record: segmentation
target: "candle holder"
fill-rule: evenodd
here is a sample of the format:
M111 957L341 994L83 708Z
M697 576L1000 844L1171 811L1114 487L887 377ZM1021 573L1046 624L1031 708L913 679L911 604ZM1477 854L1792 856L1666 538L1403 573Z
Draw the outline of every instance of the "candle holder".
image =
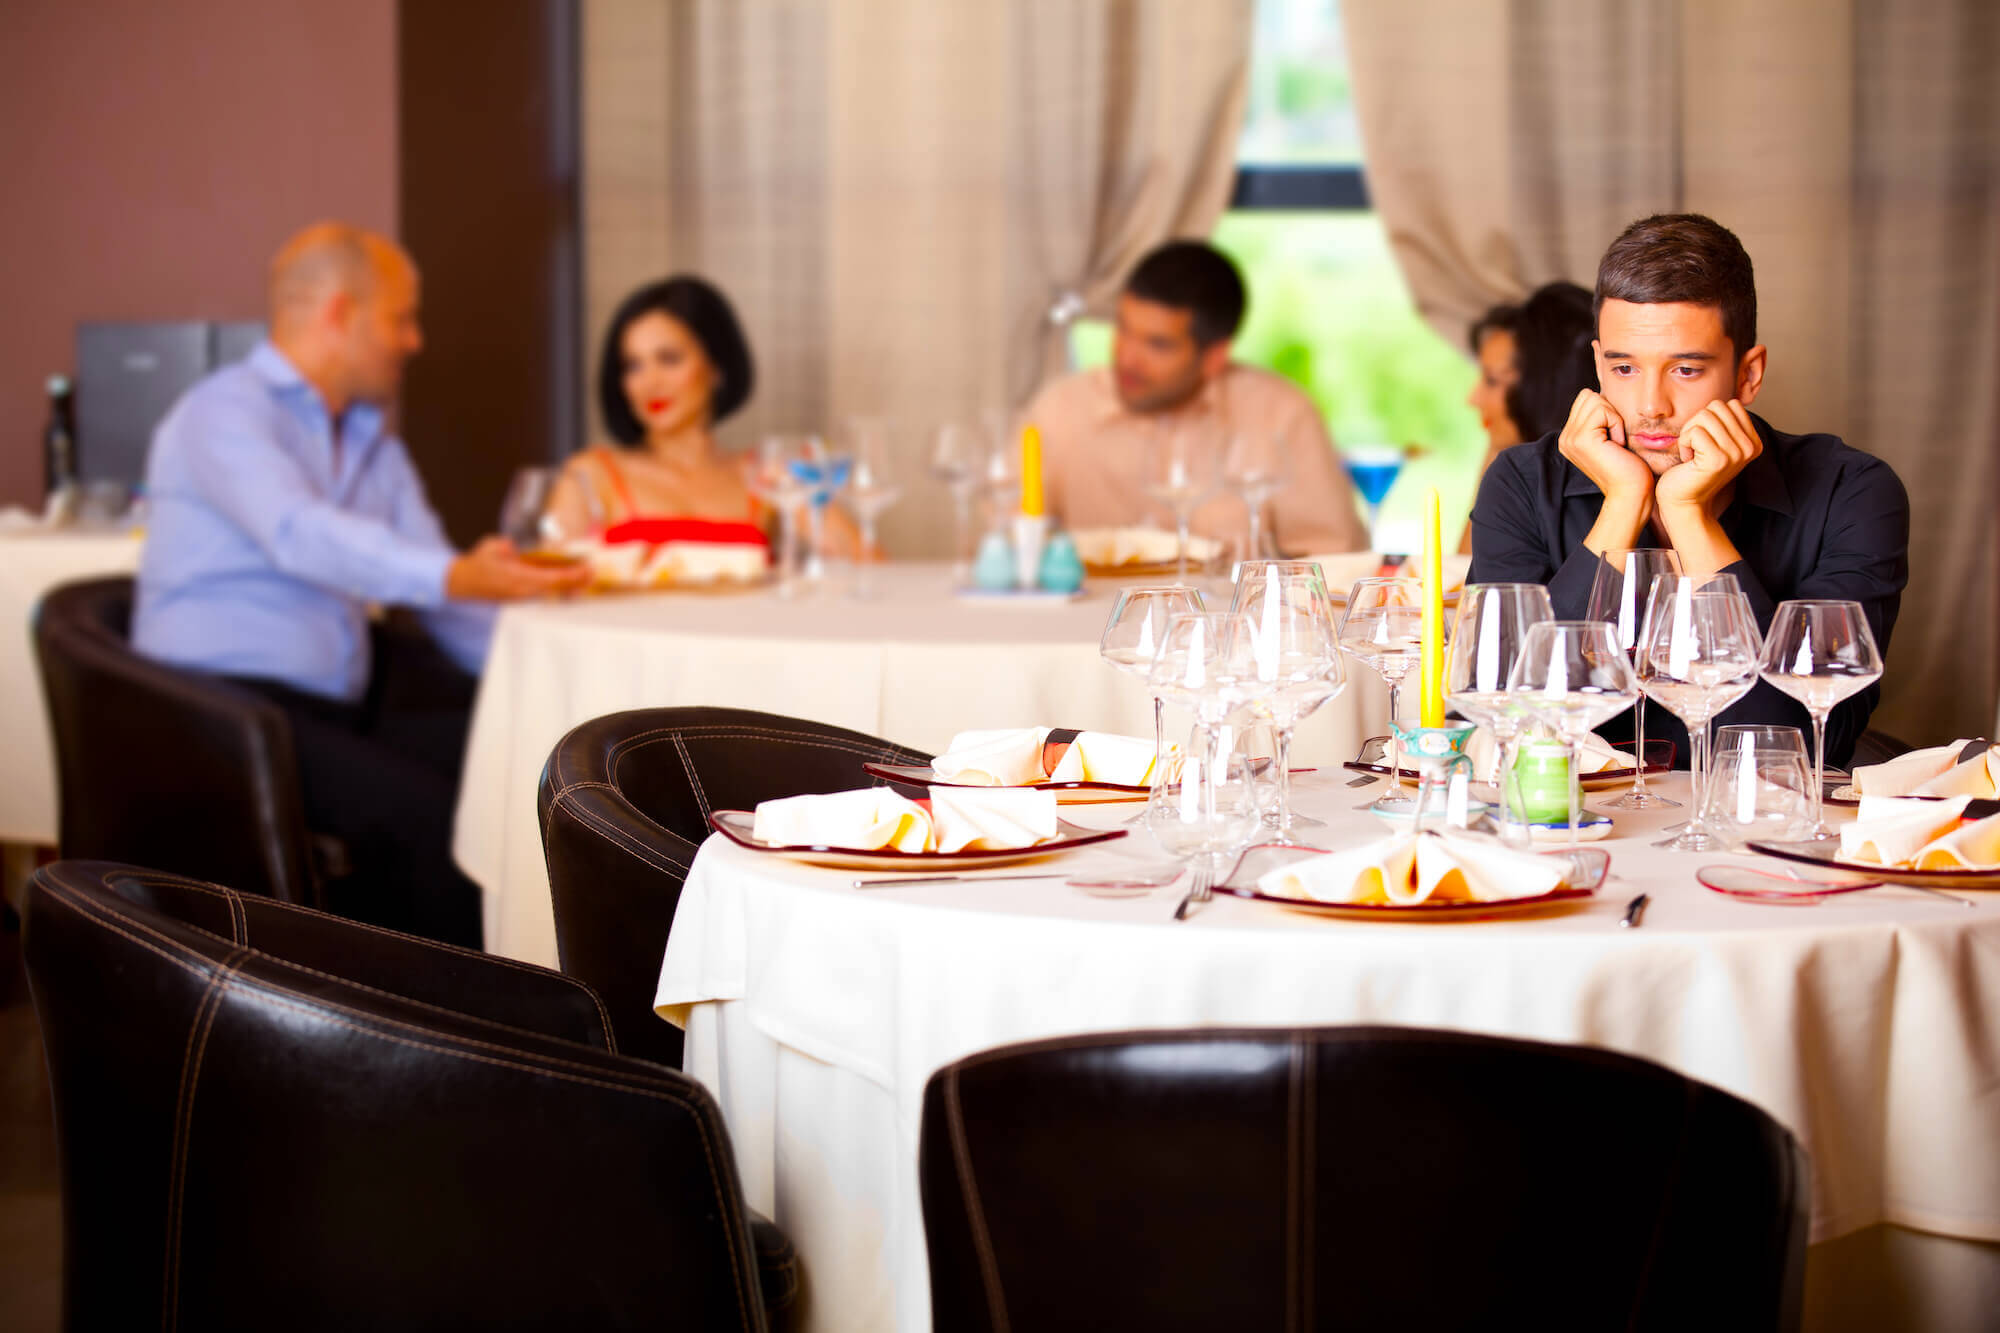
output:
M1431 796L1436 795L1442 802L1447 796L1452 773L1462 770L1471 778L1472 761L1465 751L1465 745L1475 730L1475 724L1465 723L1453 726L1404 728L1392 719L1391 723L1406 754L1410 756L1419 771L1419 780L1412 817L1413 830L1422 832L1424 816Z

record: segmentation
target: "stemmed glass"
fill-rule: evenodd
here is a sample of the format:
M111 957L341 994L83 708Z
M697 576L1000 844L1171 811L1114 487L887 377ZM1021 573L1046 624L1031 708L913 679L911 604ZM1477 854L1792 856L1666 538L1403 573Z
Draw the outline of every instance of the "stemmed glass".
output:
M985 436L985 451L979 462L979 487L986 500L989 523L995 527L1004 526L1008 516L1018 508L1020 452L1015 440L1011 438L1004 416L992 412L988 415Z
M1513 843L1515 828L1507 798L1519 728L1526 715L1521 699L1509 691L1510 675L1524 648L1529 628L1555 619L1546 588L1538 583L1473 584L1463 589L1451 635L1443 685L1450 703L1464 717L1490 730L1498 748L1497 784L1500 790L1502 838Z
M988 449L984 434L977 428L959 423L949 423L937 428L928 462L932 476L944 484L952 496L954 507L954 554L953 587L970 583L973 526L972 501L981 484Z
M1163 428L1156 432L1149 455L1144 489L1147 497L1170 508L1175 515L1177 542L1177 582L1186 583L1188 576L1188 553L1192 515L1197 507L1215 488L1214 463L1191 430Z
M843 450L832 448L819 434L806 435L790 458L789 465L794 477L805 490L808 522L808 537L803 576L808 584L816 586L823 582L826 568L824 554L824 517L827 506L848 482L852 468L852 456Z
M793 463L807 447L807 436L774 434L762 439L747 465L746 481L753 494L776 511L779 517L778 570L778 594L787 598L798 592L795 577L798 566L798 516L808 499L808 488L794 470Z
M903 489L895 482L890 456L890 428L888 422L874 418L856 418L849 423L848 430L852 467L844 502L858 523L861 549L857 553L852 597L865 600L875 596L873 568L877 554L877 526L880 515L899 499Z
M1222 744L1222 732L1246 699L1240 679L1224 665L1223 646L1240 632L1242 618L1228 613L1182 612L1170 617L1147 679L1156 693L1193 711L1196 723L1188 754L1183 759L1183 772L1188 763L1199 763L1198 772L1216 773L1223 753L1233 748ZM1217 811L1210 809L1204 812L1209 819L1216 819ZM1204 794L1203 800L1213 802L1213 791Z
M1358 446L1345 452L1345 465L1354 484L1367 506L1367 520L1371 547L1378 547L1375 536L1381 505L1397 479L1404 462L1403 452L1389 444L1367 444Z
M1189 586L1167 587L1131 587L1120 590L1102 633L1099 646L1100 656L1118 670L1147 680L1170 620L1177 614L1205 611L1200 591ZM1153 693L1155 750L1154 773L1159 774L1164 751L1162 694Z
M1634 704L1639 692L1630 661L1619 647L1612 626L1600 621L1547 621L1531 626L1509 680L1509 692L1520 695L1523 708L1552 728L1567 747L1569 846L1575 848L1582 813L1578 772L1582 739L1590 730Z
M1825 727L1828 714L1837 703L1867 687L1883 675L1883 661L1859 602L1839 600L1792 600L1778 604L1758 667L1762 678L1802 703L1814 721L1815 759L1811 798L1811 825L1805 840L1824 841L1835 836L1824 822L1822 796L1825 762Z
M1288 458L1284 436L1264 433L1240 433L1230 437L1224 456L1223 471L1225 484L1244 501L1248 514L1248 541L1244 551L1246 558L1255 560L1263 556L1263 509L1283 486L1288 476Z
M1218 745L1213 729L1198 724L1190 738L1188 752L1170 772L1163 769L1155 774L1143 820L1161 849L1180 861L1199 860L1202 866L1184 904L1207 900L1227 854L1248 842L1258 828L1259 810L1248 758L1238 749Z
M1649 593L1657 576L1683 572L1677 552L1664 548L1617 548L1604 551L1595 573L1585 619L1612 623L1620 645L1630 654L1636 654ZM1634 707L1634 783L1629 792L1605 803L1613 807L1631 809L1676 807L1681 803L1646 789L1644 720L1646 697L1643 692Z
M1359 580L1351 588L1348 605L1336 631L1339 647L1379 674L1388 686L1390 698L1389 792L1360 808L1398 815L1413 811L1415 801L1400 791L1400 742L1396 727L1400 712L1400 691L1403 680L1418 662L1423 644L1422 607L1423 585L1419 579L1400 577L1371 577Z
M1751 607L1733 575L1717 574L1703 578L1664 573L1653 579L1638 642L1637 675L1642 691L1683 720L1690 735L1691 816L1677 837L1655 844L1680 851L1711 851L1726 846L1709 827L1707 801L1708 735L1711 719L1754 687L1761 643Z
M1292 814L1289 792L1290 748L1296 724L1343 690L1346 681L1335 631L1335 622L1324 581L1317 572L1286 574L1273 565L1237 584L1232 603L1233 622L1226 628L1221 665L1260 720L1269 724L1274 739L1275 801L1271 812L1276 844L1299 846L1291 834L1295 824L1318 826L1321 822Z
M527 552L566 535L560 532L547 508L560 474L559 469L546 466L530 466L515 470L502 503L497 532L512 542L518 551Z

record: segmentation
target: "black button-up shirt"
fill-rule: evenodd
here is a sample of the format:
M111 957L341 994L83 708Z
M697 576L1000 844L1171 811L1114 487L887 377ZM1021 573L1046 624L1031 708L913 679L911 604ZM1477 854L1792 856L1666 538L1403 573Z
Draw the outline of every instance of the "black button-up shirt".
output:
M1764 449L1736 478L1734 494L1719 523L1742 557L1724 571L1737 576L1763 630L1768 631L1777 602L1795 599L1840 599L1860 602L1885 661L1908 570L1909 505L1904 487L1889 465L1826 434L1787 435L1752 415ZM1553 434L1503 451L1488 468L1472 511L1473 559L1467 582L1525 582L1546 584L1557 619L1584 619L1599 559L1582 545L1602 508L1602 491L1562 455ZM1801 704L1761 681L1747 696L1721 713L1716 724L1767 723L1799 726L1810 738L1811 720ZM1834 707L1827 725L1827 762L1845 765L1880 695L1877 684ZM1647 732L1675 740L1680 767L1688 763L1687 732L1679 720L1648 710ZM1598 730L1611 739L1630 739L1633 720L1629 712ZM1636 544L1666 545L1650 524Z

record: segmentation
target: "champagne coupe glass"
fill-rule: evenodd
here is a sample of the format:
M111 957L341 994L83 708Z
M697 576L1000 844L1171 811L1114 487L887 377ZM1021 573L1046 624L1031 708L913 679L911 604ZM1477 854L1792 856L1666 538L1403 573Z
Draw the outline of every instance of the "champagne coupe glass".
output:
M972 501L982 482L982 472L987 450L984 436L977 428L960 423L948 423L939 427L934 436L929 462L931 475L944 484L952 497L954 508L953 587L969 584L971 575L973 526Z
M1225 484L1245 503L1248 514L1248 536L1244 552L1246 559L1256 560L1264 556L1264 508L1282 488L1288 477L1288 454L1284 437L1276 434L1244 432L1231 436L1225 451L1223 467Z
M1509 680L1509 692L1522 695L1522 706L1553 729L1568 748L1569 846L1575 848L1582 813L1578 772L1582 738L1593 728L1631 706L1639 692L1631 664L1609 624L1599 621L1547 621L1531 626Z
M879 555L877 548L877 526L880 515L902 496L902 487L895 482L891 456L891 424L879 418L856 418L849 423L848 434L852 463L845 504L857 521L862 546L857 554L852 596L863 601L875 597L874 565Z
M1389 688L1390 706L1388 792L1362 808L1393 815L1409 814L1415 807L1414 800L1400 791L1400 741L1395 727L1400 714L1400 690L1405 677L1418 662L1423 644L1422 613L1423 585L1419 579L1400 577L1369 577L1355 582L1337 631L1338 646L1381 676Z
M1697 577L1663 573L1653 579L1638 641L1637 674L1642 691L1686 722L1690 738L1691 816L1677 837L1655 844L1679 851L1712 851L1726 848L1709 824L1707 790L1709 725L1715 716L1754 687L1762 644L1750 606L1734 576L1726 574Z
M1100 637L1099 655L1118 670L1147 680L1170 619L1177 614L1205 611L1201 593L1192 587L1127 587L1119 593ZM1164 698L1156 691L1153 696L1155 755L1153 772L1157 775L1163 767L1164 750L1163 721Z
M1237 585L1231 609L1235 616L1223 643L1222 669L1235 679L1258 718L1269 725L1274 742L1275 798L1268 822L1276 829L1275 844L1302 846L1291 834L1294 826L1321 826L1321 822L1292 813L1289 788L1290 748L1296 724L1343 690L1346 682L1336 634L1336 623L1323 579L1317 573L1285 574L1273 566Z
M1630 654L1636 654L1648 596L1658 575L1683 572L1677 553L1666 548L1613 548L1603 552L1594 577L1585 619L1612 623L1621 646ZM1626 794L1605 803L1616 808L1641 809L1679 806L1679 802L1646 790L1644 716L1647 697L1642 693L1634 707L1634 784Z
M1835 836L1823 821L1822 794L1825 763L1825 727L1828 714L1837 703L1867 687L1883 675L1883 661L1860 603L1841 600L1795 600L1779 603L1766 638L1759 671L1763 679L1803 703L1814 723L1815 758L1811 798L1811 826L1805 839L1822 842Z
M1509 691L1509 681L1531 627L1555 619L1545 586L1521 582L1468 585L1461 594L1446 662L1444 686L1449 703L1463 716L1491 731L1498 748L1496 782L1500 790L1500 825L1503 841L1525 842L1525 829L1518 839L1507 796L1519 728L1526 715L1521 699Z
M1163 428L1156 431L1149 454L1144 491L1149 498L1170 508L1175 515L1177 543L1177 582L1185 584L1188 578L1188 553L1192 515L1202 500L1215 490L1214 463L1192 430Z
M1346 451L1344 457L1345 465L1356 489L1361 495L1367 507L1367 519L1371 548L1379 549L1376 533L1381 505L1397 479L1404 462L1404 453L1394 446L1386 444L1365 444Z

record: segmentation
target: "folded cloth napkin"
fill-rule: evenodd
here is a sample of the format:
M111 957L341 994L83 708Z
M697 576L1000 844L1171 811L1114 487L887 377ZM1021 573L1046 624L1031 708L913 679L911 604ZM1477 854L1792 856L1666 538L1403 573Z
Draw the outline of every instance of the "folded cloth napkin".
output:
M968 731L955 734L946 750L931 761L935 776L962 784L988 786L1019 786L1044 781L1043 746L1051 729L1046 726Z
M1587 733L1580 747L1580 771L1586 775L1631 767L1634 762L1632 752L1620 749L1593 733ZM1499 761L1499 746L1488 728L1481 725L1467 741L1465 750L1472 763L1475 781L1491 782L1496 779ZM1406 759L1404 766L1410 767Z
M1961 815L1972 797L1962 796L1939 800L1904 797L1862 796L1856 819L1840 829L1841 859L1900 867L1915 866L1923 855L1958 829Z
M1154 743L1150 738L1087 731L1077 734L1048 775L1049 780L1061 782L1093 782L1132 786L1150 785L1155 757Z
M2000 870L2000 814L1965 824L1937 839L1920 850L1915 861L1915 868L1921 870Z
M1540 896L1561 886L1567 863L1563 859L1511 850L1489 840L1429 831L1421 835L1397 834L1362 846L1303 859L1267 873L1258 880L1260 890L1270 895L1345 904L1412 906L1430 902L1492 902Z
M1859 796L1896 797L1910 795L1968 795L1991 798L2000 779L2000 746L1990 747L1984 754L1960 764L1957 757L1970 742L1961 738L1949 745L1913 750L1880 764L1856 766L1852 775L1852 785Z
M1077 528L1069 534L1080 556L1088 566L1109 567L1137 564L1157 564L1175 560L1178 555L1178 536L1173 532L1144 527ZM1188 549L1189 559L1200 563L1211 559L1220 551L1220 543L1210 538L1190 536Z
M970 788L932 787L930 791L933 850L944 853L971 850L1004 850L1028 847L1057 836L1057 803L1053 791L1021 788Z
M760 802L754 811L753 835L761 841L783 846L812 845L868 850L926 851L932 842L932 818L921 806L882 786L842 792L804 795Z

